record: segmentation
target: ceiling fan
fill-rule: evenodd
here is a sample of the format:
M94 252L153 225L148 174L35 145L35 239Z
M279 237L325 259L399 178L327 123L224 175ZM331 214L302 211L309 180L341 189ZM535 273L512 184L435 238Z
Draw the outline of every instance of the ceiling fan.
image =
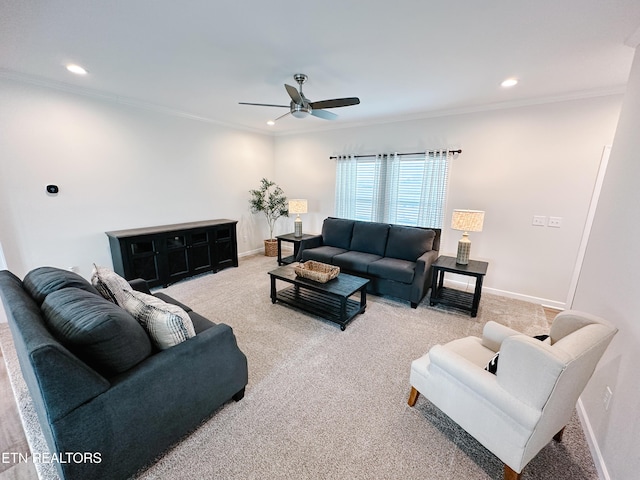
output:
M302 91L302 86L308 78L305 74L298 73L294 75L294 78L299 85L299 90L292 86L287 84L284 85L287 92L291 99L290 105L283 105L256 103L238 102L242 105L247 105L290 108L290 111L283 115L268 123L274 122L285 116L290 114L297 118L304 118L309 115L328 120L333 120L337 118L336 114L327 111L324 109L356 105L360 103L359 98L353 97L327 100L312 102L305 97Z

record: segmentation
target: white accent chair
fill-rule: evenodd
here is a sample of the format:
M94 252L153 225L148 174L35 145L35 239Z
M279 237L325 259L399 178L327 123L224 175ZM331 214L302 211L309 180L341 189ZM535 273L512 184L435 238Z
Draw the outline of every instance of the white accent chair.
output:
M552 438L560 442L565 426L572 416L576 403L617 329L598 317L581 312L568 310L557 315L552 324L549 339L543 342L491 321L485 325L482 338L468 337L432 347L429 352L411 363L410 381L412 388L407 404L414 406L420 393L501 460L504 464L504 480L519 479L523 469ZM483 369L499 351L498 369L495 375Z

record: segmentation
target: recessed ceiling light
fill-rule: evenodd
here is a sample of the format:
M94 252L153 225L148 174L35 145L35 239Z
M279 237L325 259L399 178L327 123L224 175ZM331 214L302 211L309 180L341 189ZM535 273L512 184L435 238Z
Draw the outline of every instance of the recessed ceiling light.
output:
M275 125L275 121L273 120L269 120L265 123L267 123L267 125L271 126Z
M75 74L81 75L85 75L87 74L87 70L82 67L78 65L72 64L70 64L66 66L67 70Z
M515 86L518 82L518 80L514 78L510 78L505 80L501 83L502 88L503 87L511 87Z

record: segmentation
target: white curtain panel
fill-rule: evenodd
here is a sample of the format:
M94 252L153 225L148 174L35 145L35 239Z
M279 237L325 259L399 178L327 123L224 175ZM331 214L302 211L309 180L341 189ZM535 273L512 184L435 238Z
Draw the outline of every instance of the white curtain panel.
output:
M358 158L354 155L337 157L336 184L336 217L436 228L442 229L448 184L449 154L448 150L436 150L414 155L380 154Z

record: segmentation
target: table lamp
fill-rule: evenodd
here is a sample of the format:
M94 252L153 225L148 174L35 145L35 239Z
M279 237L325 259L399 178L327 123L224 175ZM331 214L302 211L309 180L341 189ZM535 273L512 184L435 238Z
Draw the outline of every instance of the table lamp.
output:
M457 252L456 263L462 265L467 265L469 261L470 248L471 244L469 239L468 232L478 232L482 231L485 211L471 210L460 210L458 209L453 211L451 227L452 229L462 231L464 232L458 243L458 248Z
M294 237L302 237L302 221L300 217L300 213L307 213L307 199L293 199L289 201L289 214L298 214L294 222Z

